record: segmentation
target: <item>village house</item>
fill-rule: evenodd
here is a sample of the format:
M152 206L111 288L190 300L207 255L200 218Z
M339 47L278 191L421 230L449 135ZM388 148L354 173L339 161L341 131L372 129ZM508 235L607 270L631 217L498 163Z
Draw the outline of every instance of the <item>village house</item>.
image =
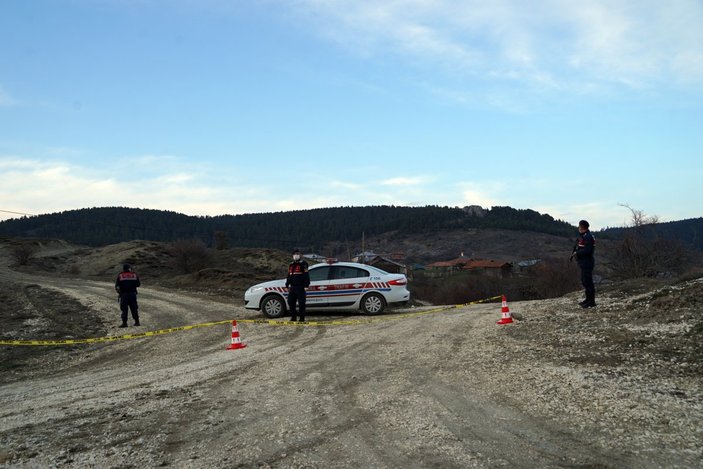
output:
M428 275L433 276L447 276L458 272L467 271L475 273L480 273L502 277L510 276L512 269L512 264L508 262L490 259L477 259L466 257L462 251L460 256L452 260L435 262L425 266Z
M358 254L351 259L353 260L351 261L373 266L390 273L400 273L407 276L408 274L407 269L405 265L387 256L380 255L369 251L365 251ZM395 254L391 257L398 258L400 254Z

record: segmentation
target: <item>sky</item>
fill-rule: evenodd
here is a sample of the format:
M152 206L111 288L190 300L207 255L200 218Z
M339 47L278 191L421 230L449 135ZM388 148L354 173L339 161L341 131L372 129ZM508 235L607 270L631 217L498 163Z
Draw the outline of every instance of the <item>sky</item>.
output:
M701 0L531 0L133 0L0 0L0 220L83 208L113 206L159 209L200 216L287 211L325 207L381 205L412 206L507 206L538 211L575 225L585 217L595 229L629 224L632 208L667 222L703 216L703 6Z

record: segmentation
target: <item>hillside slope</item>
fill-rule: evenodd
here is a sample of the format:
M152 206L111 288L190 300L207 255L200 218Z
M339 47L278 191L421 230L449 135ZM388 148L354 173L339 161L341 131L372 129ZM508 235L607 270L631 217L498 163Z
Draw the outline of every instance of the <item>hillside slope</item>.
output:
M0 347L4 369L0 379L0 463L12 467L280 467L338 468L354 464L366 467L618 467L626 468L699 467L703 461L703 303L703 284L700 279L671 285L650 281L611 286L599 296L599 307L585 312L576 306L577 294L545 301L509 302L510 309L523 320L499 327L500 304L467 305L397 311L372 319L349 315L311 315L308 325L263 321L260 315L213 296L146 285L140 291L143 328L129 328L130 334L222 320L221 325L102 343L56 347ZM1 340L81 338L122 335L111 281L53 275L42 262L17 272L8 268L7 248L0 249ZM237 319L245 350L228 351L231 319ZM83 264L100 264L100 258L87 252ZM50 247L48 255L62 256L60 246ZM77 313L83 322L67 320Z
M22 271L42 270L53 275L108 280L113 280L124 262L130 262L148 284L193 290L207 291L240 300L246 288L255 283L284 276L290 257L288 252L274 249L232 248L223 250L207 249L208 259L198 271L188 275L177 268L171 243L135 240L102 247L74 246L63 241L26 239L5 239L8 246L27 244L39 247L45 254L31 259L26 267L18 267ZM463 253L467 257L502 260L513 263L530 259L552 259L562 263L568 259L573 243L572 239L548 234L510 230L471 230L461 229L429 234L410 234L390 233L376 237L370 237L363 246L379 254L393 256L400 254L397 259L411 269L417 265L442 260L454 259ZM345 243L333 242L324 246L316 253L343 260L363 249L361 245L355 246ZM608 260L612 247L612 241L600 240L597 254L598 264L597 275L608 277ZM575 269L572 276L578 278Z
M462 254L467 257L500 260L511 262L528 259L568 259L570 255L576 235L569 237L529 231L494 229L455 229L435 232L410 234L396 231L370 237L366 240L364 249L386 254L401 253L408 262L419 262L423 263L454 259ZM599 240L599 255L606 255L610 252L612 243L610 240ZM344 253L344 244L331 242L325 245L329 252ZM361 250L359 244L353 245Z

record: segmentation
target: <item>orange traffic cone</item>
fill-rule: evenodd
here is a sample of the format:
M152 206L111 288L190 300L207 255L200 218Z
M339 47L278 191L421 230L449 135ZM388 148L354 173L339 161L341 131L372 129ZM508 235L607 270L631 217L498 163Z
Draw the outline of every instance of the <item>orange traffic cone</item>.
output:
M231 344L225 349L229 350L240 349L246 347L246 344L242 343L240 337L237 325L236 320L232 320L232 327Z
M501 319L496 323L499 324L506 324L513 323L513 321L507 302L505 295L502 295L502 310Z

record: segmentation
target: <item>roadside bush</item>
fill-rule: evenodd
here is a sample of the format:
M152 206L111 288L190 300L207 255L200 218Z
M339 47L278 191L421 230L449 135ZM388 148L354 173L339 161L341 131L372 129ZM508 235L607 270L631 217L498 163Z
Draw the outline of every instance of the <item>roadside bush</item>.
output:
M546 260L536 265L530 276L532 280L531 284L535 295L535 299L555 298L574 291L581 288L580 280L580 276L574 262L570 262L565 259L553 260Z
M16 264L22 266L27 264L31 258L35 255L38 250L37 246L29 244L23 244L13 248L11 252L12 257Z
M430 302L434 304L461 304L484 299L500 294L503 288L504 279L485 275L464 273L445 277L429 277L422 275L416 275L410 287L413 295L416 299Z
M169 254L171 255L174 268L184 273L192 273L209 266L210 256L207 248L203 242L196 239L190 240L181 240L171 243L169 247Z
M436 277L430 277L423 275L416 275L410 286L414 298L436 304L462 304L485 299L504 294L512 301L535 300L558 297L577 290L581 288L579 274L575 265L567 260L547 260L534 267L528 274L499 277L490 274L462 272L450 276Z

